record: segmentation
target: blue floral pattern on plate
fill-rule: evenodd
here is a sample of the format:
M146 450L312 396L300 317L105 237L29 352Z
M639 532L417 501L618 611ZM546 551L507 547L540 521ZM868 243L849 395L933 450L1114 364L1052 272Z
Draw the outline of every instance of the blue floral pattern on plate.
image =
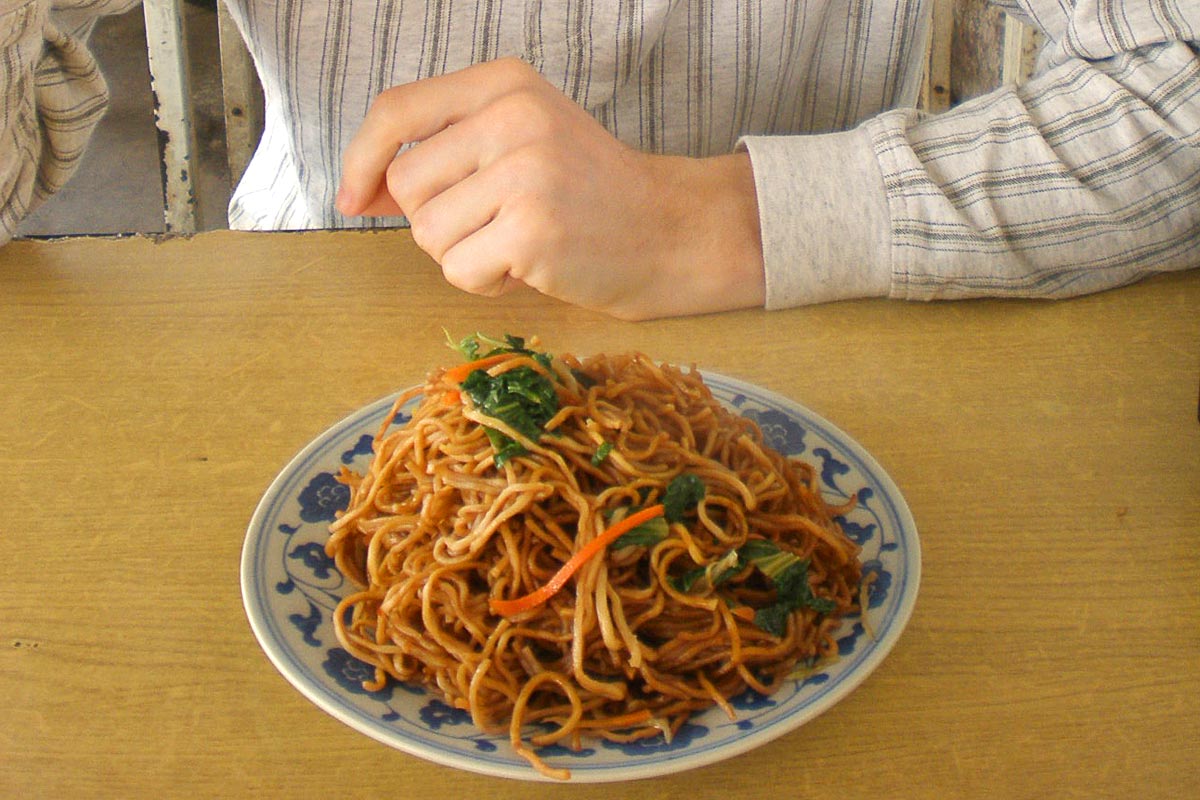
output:
M253 630L268 657L291 684L322 709L353 728L391 746L432 761L490 775L536 780L542 779L510 746L505 735L486 735L474 727L468 713L451 707L423 688L392 683L375 692L361 685L374 674L338 645L331 619L338 602L353 588L323 551L329 522L348 499L348 490L333 477L343 465L366 469L372 436L394 401L390 396L358 411L318 437L286 466L262 498L251 522L242 553L241 576L244 605ZM667 774L733 756L785 734L829 708L856 687L887 655L910 618L919 585L920 549L915 525L900 492L875 460L843 432L799 404L758 387L706 371L705 380L723 404L758 423L772 446L789 456L801 456L818 468L825 497L835 504L857 493L857 505L839 520L847 534L863 547L864 570L877 575L868 592L871 637L859 618L845 621L838 637L840 659L811 674L795 677L769 698L750 691L731 699L738 718L731 720L717 708L695 716L669 744L660 738L628 744L588 741L580 751L555 746L538 751L551 763L561 762L578 782L614 781Z

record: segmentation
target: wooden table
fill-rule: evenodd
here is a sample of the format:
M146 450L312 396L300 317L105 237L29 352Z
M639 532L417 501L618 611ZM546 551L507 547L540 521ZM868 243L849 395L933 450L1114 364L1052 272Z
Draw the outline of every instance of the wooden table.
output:
M0 517L0 796L14 798L329 797L938 798L1184 797L1200 778L1200 421L1200 271L1161 277L1108 293L1065 302L843 303L784 312L751 312L640 324L622 323L526 293L489 301L449 288L405 233L219 234L157 242L145 239L18 242L0 250L0 446L5 488ZM377 743L320 711L287 683L264 656L243 615L238 578L240 549L255 503L287 460L328 425L445 362L444 332L537 333L553 352L640 350L665 360L697 364L786 394L835 422L874 454L902 488L921 531L924 571L916 612L894 651L855 693L801 729L736 759L667 777L615 786L534 784L488 777L431 764Z

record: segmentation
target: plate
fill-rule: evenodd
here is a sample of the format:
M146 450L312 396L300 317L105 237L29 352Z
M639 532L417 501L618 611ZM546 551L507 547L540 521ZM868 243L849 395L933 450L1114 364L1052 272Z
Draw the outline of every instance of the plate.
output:
M349 655L337 642L330 617L340 598L353 588L323 551L328 525L347 503L348 490L333 478L343 464L364 472L370 459L372 438L394 401L395 394L359 410L320 435L285 467L264 495L251 520L241 556L241 585L245 609L252 629L269 659L290 683L317 706L354 729L381 742L430 761L488 775L531 780L545 779L509 746L507 735L485 735L474 727L467 712L454 709L423 688L391 682L383 691L367 692L360 684L374 672ZM707 385L725 406L758 422L771 444L782 453L803 458L819 468L824 495L834 504L857 491L858 505L840 520L847 535L862 545L864 567L880 575L870 588L867 628L858 616L844 621L838 633L839 658L818 672L790 680L769 698L750 691L733 699L736 720L715 708L694 716L668 745L661 738L630 745L587 740L579 752L558 745L537 751L552 766L569 768L574 782L602 782L653 777L697 767L742 753L798 728L848 695L880 664L899 638L914 608L920 577L920 548L914 520L897 487L875 460L845 433L801 405L769 391L716 373L702 372Z

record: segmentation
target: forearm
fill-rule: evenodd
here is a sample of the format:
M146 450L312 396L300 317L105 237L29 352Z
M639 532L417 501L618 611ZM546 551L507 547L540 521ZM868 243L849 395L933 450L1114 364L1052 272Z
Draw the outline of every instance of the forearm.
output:
M769 304L776 306L882 293L914 300L988 295L1062 297L1118 286L1154 272L1200 266L1200 73L1193 44L1164 39L1161 27L1128 10L1121 18L1132 28L1118 37L1130 50L1098 51L1084 20L1074 20L1073 32L1087 41L1057 44L1050 69L1019 90L1007 87L934 118L908 112L888 112L849 133L745 142L754 156L760 197L791 195L786 202L761 201ZM1173 28L1195 37L1181 18ZM1048 33L1063 36L1061 19Z
M913 299L953 298L986 295L1045 297L1073 296L1126 284L1152 273L1200 265L1200 75L1192 50L1180 44L1148 49L1101 64L1077 60L1066 62L1020 89L1005 88L937 118L915 123L909 115L889 115L869 123L882 168L891 218L894 296Z

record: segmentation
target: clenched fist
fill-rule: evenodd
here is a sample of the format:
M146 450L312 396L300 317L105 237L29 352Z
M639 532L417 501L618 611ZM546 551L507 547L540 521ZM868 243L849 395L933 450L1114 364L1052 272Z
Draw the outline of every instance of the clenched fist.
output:
M560 299L629 320L762 306L765 290L755 188L749 157L744 153L702 159L645 154L620 142L575 103L518 59L504 59L387 90L378 96L345 153L337 207L345 215L406 215L415 241L439 263L448 282L467 291L494 296L522 283Z

